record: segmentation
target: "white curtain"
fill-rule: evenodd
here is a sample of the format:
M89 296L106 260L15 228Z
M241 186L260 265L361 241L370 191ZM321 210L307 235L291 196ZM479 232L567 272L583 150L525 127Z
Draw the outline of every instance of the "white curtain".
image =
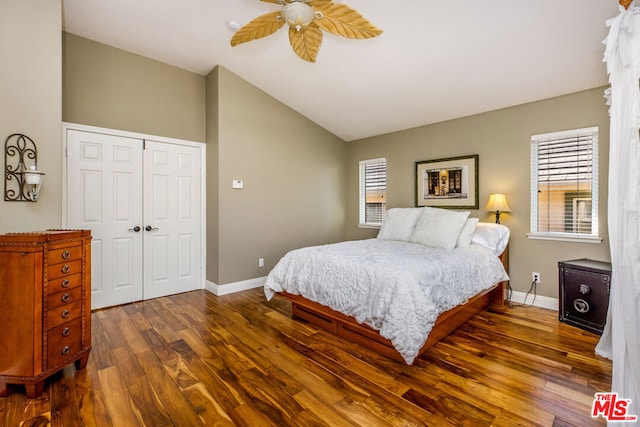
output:
M640 8L633 3L627 10L620 6L620 14L606 23L611 28L606 41L605 58L610 84L610 154L608 192L608 223L612 265L612 274L610 300L607 322L604 332L596 348L596 353L611 359L613 364L612 391L618 393L619 399L632 399L627 414L640 416L640 141L639 137L640 121Z

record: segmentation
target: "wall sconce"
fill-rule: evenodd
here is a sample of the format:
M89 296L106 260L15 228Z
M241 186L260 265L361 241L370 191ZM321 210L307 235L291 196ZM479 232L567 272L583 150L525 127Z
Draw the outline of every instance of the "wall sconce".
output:
M4 201L29 201L33 202L37 201L44 174L44 168L37 170L37 148L34 142L28 136L21 134L12 134L5 140L5 184Z
M487 204L485 209L489 211L496 211L496 223L500 224L500 212L510 212L511 210L508 204L506 199L506 195L501 193L491 193Z

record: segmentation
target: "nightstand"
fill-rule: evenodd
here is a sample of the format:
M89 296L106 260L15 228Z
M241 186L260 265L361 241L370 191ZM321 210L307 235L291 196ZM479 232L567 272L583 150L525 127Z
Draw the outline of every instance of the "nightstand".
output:
M611 275L611 263L585 259L562 261L558 263L559 271L559 320L563 322L586 330L601 335L603 331L607 316Z

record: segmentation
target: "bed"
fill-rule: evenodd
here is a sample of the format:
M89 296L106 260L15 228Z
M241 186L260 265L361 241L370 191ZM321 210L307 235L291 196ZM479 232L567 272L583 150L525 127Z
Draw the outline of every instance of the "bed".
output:
M293 250L285 255L268 275L264 287L265 296L269 300L278 295L292 302L292 317L311 323L395 360L411 364L426 350L490 304L503 304L505 297L505 285L507 280L509 228L499 224L481 223L464 212L426 207L422 208L398 208L389 210L377 238L315 246Z

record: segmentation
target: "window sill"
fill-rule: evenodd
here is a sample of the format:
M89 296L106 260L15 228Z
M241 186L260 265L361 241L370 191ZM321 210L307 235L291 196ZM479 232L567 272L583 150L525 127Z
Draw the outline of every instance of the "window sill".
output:
M529 239L536 240L562 241L567 242L598 244L602 243L602 238L595 236L584 236L567 234L557 233L528 233L527 236Z
M379 229L381 228L381 224L363 223L359 223L358 226L360 228Z

